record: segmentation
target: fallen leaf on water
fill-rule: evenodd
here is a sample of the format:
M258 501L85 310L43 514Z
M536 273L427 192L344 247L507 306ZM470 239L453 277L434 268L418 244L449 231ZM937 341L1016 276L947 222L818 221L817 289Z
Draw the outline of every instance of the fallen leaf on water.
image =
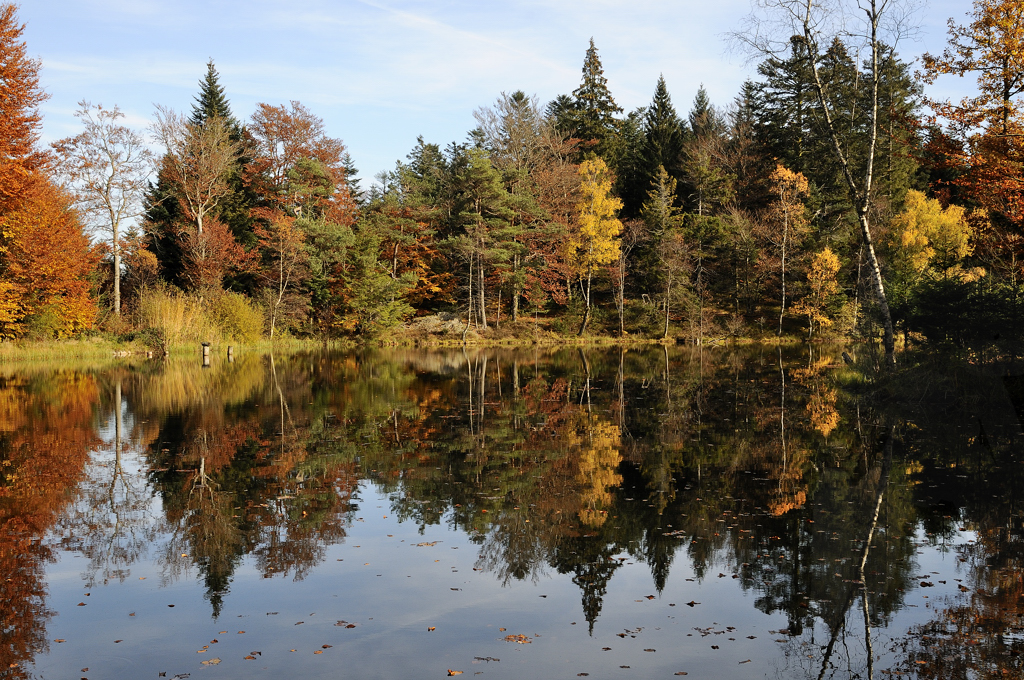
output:
M499 631L506 631L506 628L502 628L504 627L500 628L499 627Z
M720 648L719 647L718 645L712 645L711 648L716 650Z
M753 661L750 659L749 659L739 662L740 665L748 663L750 663Z
M656 599L654 595L649 595L644 597L647 599L650 600Z
M437 628L432 626L431 626L426 630L431 631L433 631Z
M81 669L81 672L88 672L89 670L89 668L87 667Z
M301 625L305 622L303 621L298 621L300 622L297 622L293 625Z
M589 676L589 673L583 672L577 674L578 677L582 677Z
M113 642L115 643L119 643L123 641L123 639L118 639Z
M756 639L756 636L750 635L751 636L747 636L747 639Z
M173 604L168 604L170 605L166 605L170 608L172 608L176 606Z
M702 603L696 602L691 600L691 601L687 603L686 602L687 606L693 607L696 605L700 604Z
M86 603L82 602L81 602L76 605L77 606L86 606Z
M296 652L298 650L294 649L291 649L288 651L292 652Z
M132 617L136 615L136 613L134 612L130 612L129 615L130 616Z
M204 665L216 665L220 663L222 659L216 657L211 659L205 660L201 662Z
M316 650L315 649L314 654L322 654L323 652L323 650Z
M607 647L603 647L602 650L605 651L609 651L613 648Z
M237 634L243 634L246 632L243 630L239 630Z
M629 666L619 666L619 668L629 668Z
M683 671L679 671L679 672L674 673L674 675L679 676L684 676L688 675L688 673Z
M459 675L463 674L463 671L448 669L447 674L448 676L452 676Z
M218 634L226 634L229 632L225 630L226 631L219 631Z
M645 652L654 652L657 650L653 649L644 649Z
M532 642L527 636L520 634L511 634L504 637L505 641L515 642L519 644L529 644Z
M332 645L328 644L323 644L322 647L322 649L327 649L332 648Z
M54 642L58 643L62 643L66 641L65 639L55 639Z
M211 644L215 644L219 643L219 640L215 638L211 640Z
M255 660L256 657L251 655L247 655L243 658L246 660Z

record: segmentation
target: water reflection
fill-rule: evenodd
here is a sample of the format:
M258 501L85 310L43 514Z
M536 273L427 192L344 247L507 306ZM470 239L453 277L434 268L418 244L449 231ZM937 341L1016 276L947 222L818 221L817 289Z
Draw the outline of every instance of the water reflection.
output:
M634 561L649 568L652 594L664 591L676 561L685 560L696 582L729 581L763 613L786 615L776 667L780 677L874 677L879 654L888 666L928 677L966 677L984 667L1018 669L1016 654L994 663L991 647L1018 650L1021 619L1021 510L1016 504L1019 428L1006 403L969 403L937 415L918 403L877 411L843 384L856 378L829 349L753 347L734 352L661 347L637 349L569 349L552 352L472 351L325 353L280 357L241 355L233 362L148 362L107 371L12 374L0 381L0 568L12 577L3 582L2 665L16 674L48 650L45 568L56 546L83 556L86 587L127 579L142 560L156 561L166 584L198 574L213 618L220 616L241 564L250 563L263 578L305 579L349 533L360 509L360 489L370 485L390 500L388 514L421 530L442 523L469 536L479 551L474 568L492 573L498 585L565 574L578 589L581 611L593 636L615 573ZM880 647L879 635L907 605L907 593L922 585L916 560L919 533L952 542L969 527L980 539L959 552L970 572L962 591L897 647ZM981 406L989 424L980 430L968 419ZM947 652L975 640L976 656Z

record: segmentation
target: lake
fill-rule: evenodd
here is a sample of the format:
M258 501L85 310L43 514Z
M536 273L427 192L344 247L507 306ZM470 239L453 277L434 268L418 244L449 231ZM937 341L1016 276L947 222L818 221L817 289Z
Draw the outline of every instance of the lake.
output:
M439 678L457 674L490 678L971 678L1024 677L1024 479L1016 381L964 370L951 377L924 368L879 392L842 361L841 348L756 346L733 349L652 346L633 349L387 350L278 356L238 353L235 359L137 360L98 369L0 366L0 678Z

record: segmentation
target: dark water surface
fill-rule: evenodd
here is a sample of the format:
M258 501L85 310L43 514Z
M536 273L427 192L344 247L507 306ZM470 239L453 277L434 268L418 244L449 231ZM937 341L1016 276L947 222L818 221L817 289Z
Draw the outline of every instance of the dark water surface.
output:
M455 671L492 678L740 678L1024 678L1024 519L1021 427L1002 380L920 378L919 401L868 399L852 396L858 378L832 350L817 348L717 350L657 347L635 350L417 351L239 357L234 363L152 362L101 370L0 369L0 678L442 678Z

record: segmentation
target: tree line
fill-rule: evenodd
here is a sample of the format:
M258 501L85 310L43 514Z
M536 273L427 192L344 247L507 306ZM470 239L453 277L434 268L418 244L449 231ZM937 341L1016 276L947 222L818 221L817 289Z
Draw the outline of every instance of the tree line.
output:
M1012 351L1022 315L1021 257L1024 240L1024 136L1018 95L1024 88L1020 5L1006 0L977 0L963 25L950 22L949 47L940 55L924 55L916 72L881 31L889 6L868 3L864 32L829 30L817 5L806 0L763 2L764 19L797 17L774 33L749 29L736 35L759 56L757 71L728 106L715 106L701 86L685 115L678 111L661 76L649 104L627 113L614 101L593 39L586 51L579 88L545 103L519 89L475 110L476 124L464 140L443 146L420 138L407 157L364 189L342 140L329 135L321 118L300 103L259 105L247 121L236 118L211 60L189 114L158 106L148 137L124 124L120 110L81 102L82 133L41 148L39 62L28 57L13 4L0 9L4 120L0 156L0 332L5 337L65 337L95 328L172 340L186 326L204 327L243 341L266 335L377 337L404 323L410 334L434 324L463 337L547 332L715 340L737 335L879 336L890 361L897 338L944 343L969 352ZM945 73L976 78L977 95L953 103L927 97L924 88Z

